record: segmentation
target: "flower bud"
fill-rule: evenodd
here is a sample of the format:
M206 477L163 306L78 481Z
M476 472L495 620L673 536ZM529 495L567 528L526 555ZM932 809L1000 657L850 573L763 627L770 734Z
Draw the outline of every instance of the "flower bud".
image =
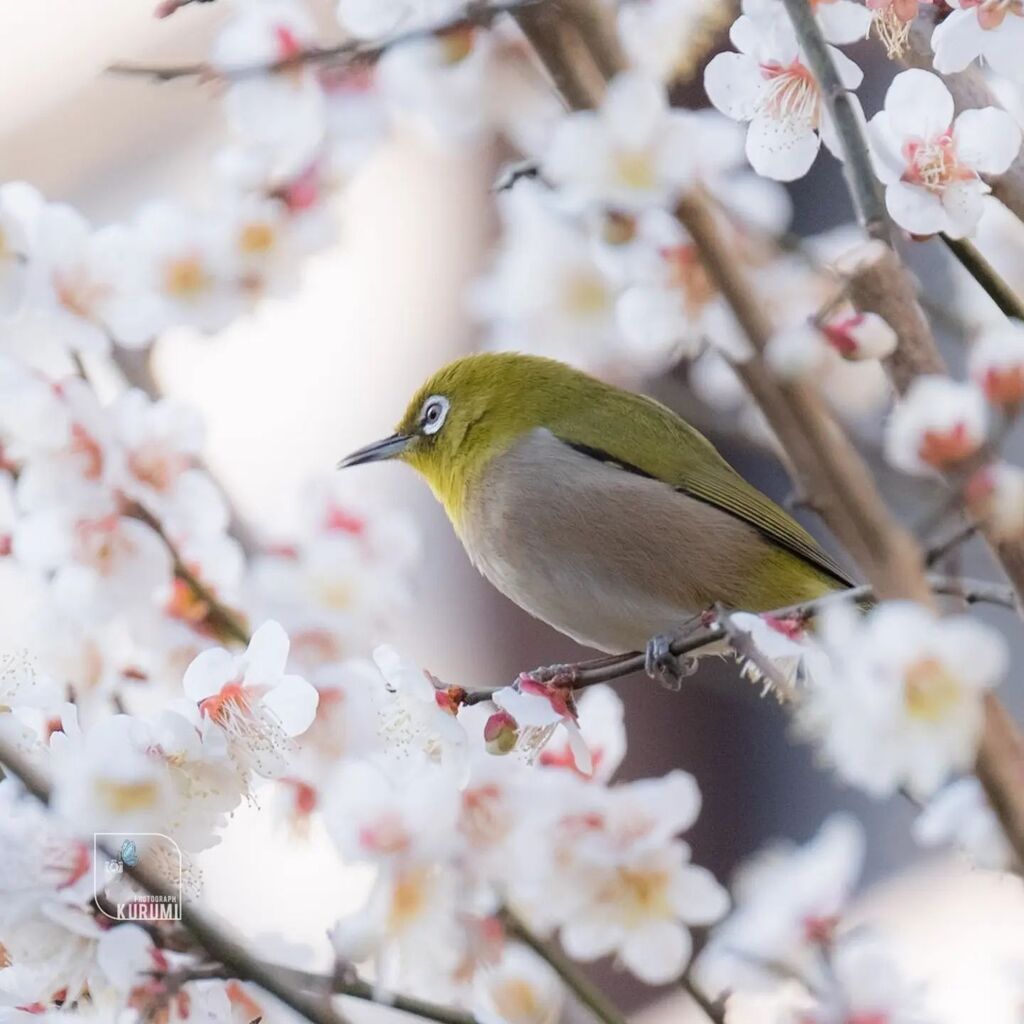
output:
M985 523L993 535L1001 542L1024 537L1024 470L1006 463L992 463L975 472L968 481L965 490L965 499L969 510L975 518Z
M1016 325L1008 325L1003 328L984 333L972 348L969 359L970 375L992 405L1002 408L1012 407L1024 400L1024 328Z
M822 327L822 333L829 344L844 358L850 360L879 359L888 356L895 350L898 339L895 332L883 318L873 313L845 313L829 319Z
M498 711L491 715L484 727L484 738L487 751L494 755L506 755L514 749L519 738L518 725L515 719L506 711Z

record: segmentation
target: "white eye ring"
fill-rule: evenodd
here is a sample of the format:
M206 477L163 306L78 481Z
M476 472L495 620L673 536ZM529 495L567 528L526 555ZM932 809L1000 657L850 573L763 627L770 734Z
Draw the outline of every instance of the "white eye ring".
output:
M427 399L423 406L420 417L420 426L423 433L427 435L436 434L444 424L450 405L448 399L442 395L434 395Z

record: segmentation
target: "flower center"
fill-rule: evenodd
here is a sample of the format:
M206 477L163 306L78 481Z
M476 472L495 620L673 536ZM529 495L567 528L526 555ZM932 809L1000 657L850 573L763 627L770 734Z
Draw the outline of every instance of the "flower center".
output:
M656 183L653 163L650 152L644 150L627 150L616 152L613 157L613 165L615 174L620 183L631 189L646 190L653 188Z
M975 440L969 433L964 422L959 422L947 430L926 430L919 445L918 454L923 462L938 468L954 465L973 454L977 446Z
M421 915L427 904L427 887L429 883L426 871L422 869L402 875L393 887L388 929L393 932L400 932Z
M157 784L152 781L126 783L103 779L96 782L97 793L106 806L117 813L126 813L154 806L159 792Z
M179 299L192 299L202 293L209 285L210 279L199 256L195 255L187 255L169 262L165 271L164 289L172 296Z
M904 672L904 701L907 712L911 717L930 723L939 722L958 704L962 688L957 678L935 657L926 657L915 662Z
M934 193L940 194L950 185L958 181L973 180L976 176L975 172L959 163L951 131L947 131L929 141L911 140L904 144L903 154L908 166L902 177L905 182L921 186Z
M265 222L250 222L245 225L239 234L238 243L240 251L246 255L265 255L274 248L276 240L276 233L272 225Z
M619 867L604 894L609 903L617 907L628 921L636 923L654 916L669 916L671 912L667 897L668 891L668 876L662 871L649 871Z
M581 272L571 276L565 283L564 292L564 306L571 315L582 317L594 316L605 312L609 306L609 298L608 291L603 282L597 275Z
M820 100L819 89L811 71L797 59L786 65L773 61L761 64L761 74L767 83L757 104L757 112L778 120L797 123L815 129L819 126Z
M526 979L519 977L511 977L503 980L491 988L491 996L500 1018L513 1024L530 1024L547 1018L546 1009L535 988Z

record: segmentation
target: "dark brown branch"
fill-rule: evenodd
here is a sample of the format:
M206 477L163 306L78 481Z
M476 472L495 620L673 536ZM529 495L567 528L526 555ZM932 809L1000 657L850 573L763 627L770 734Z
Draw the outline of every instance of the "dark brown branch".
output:
M966 239L952 239L943 233L942 240L960 263L989 296L1005 316L1024 320L1024 303L1021 299L990 264L973 243Z

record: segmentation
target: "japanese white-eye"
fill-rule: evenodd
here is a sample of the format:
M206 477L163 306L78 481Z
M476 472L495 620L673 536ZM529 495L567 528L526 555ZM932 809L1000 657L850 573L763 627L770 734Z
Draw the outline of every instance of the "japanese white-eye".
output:
M420 388L392 436L363 448L341 461L342 468L392 458L408 463L425 478L444 507L470 558L491 583L525 610L582 643L609 653L643 650L654 637L670 636L695 614L715 605L760 612L812 599L851 584L843 570L790 515L738 475L705 437L658 401L609 385L554 360L510 353L465 356L440 370Z

